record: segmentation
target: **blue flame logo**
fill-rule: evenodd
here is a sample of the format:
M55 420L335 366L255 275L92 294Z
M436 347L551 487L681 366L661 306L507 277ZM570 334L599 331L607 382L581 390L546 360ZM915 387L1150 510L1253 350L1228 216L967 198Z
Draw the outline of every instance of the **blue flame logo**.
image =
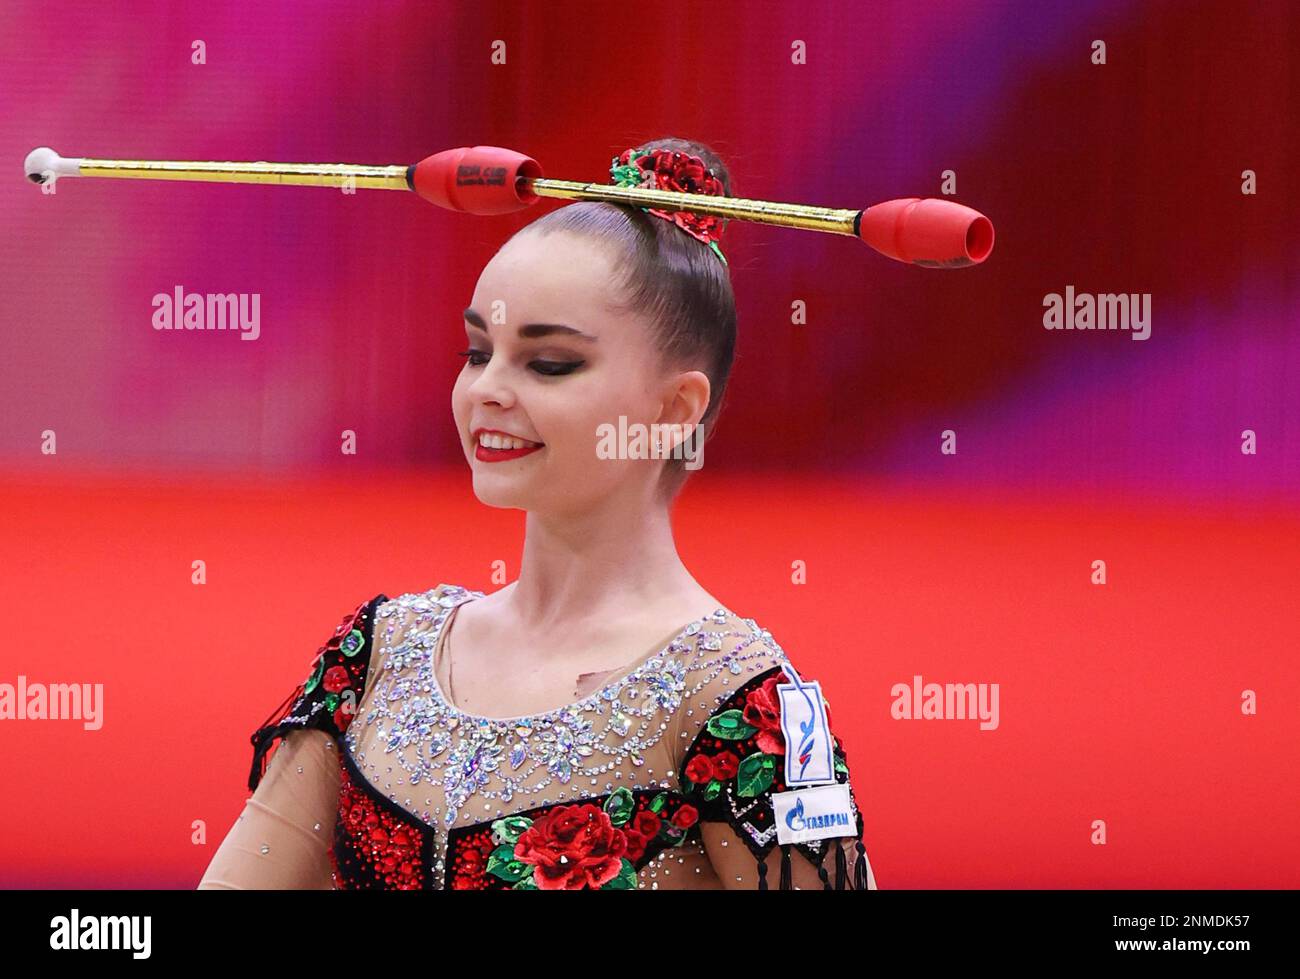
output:
M787 812L785 820L788 828L797 831L802 829L804 821L803 818L804 808L802 798L798 798L795 805Z

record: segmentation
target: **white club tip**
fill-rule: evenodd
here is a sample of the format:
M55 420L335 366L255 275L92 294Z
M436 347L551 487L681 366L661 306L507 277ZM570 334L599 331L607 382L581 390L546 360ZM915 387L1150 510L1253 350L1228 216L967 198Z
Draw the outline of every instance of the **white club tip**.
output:
M55 151L48 147L39 147L27 155L24 164L24 172L27 179L39 184L51 182L62 176L75 176L79 174L79 160L61 158Z

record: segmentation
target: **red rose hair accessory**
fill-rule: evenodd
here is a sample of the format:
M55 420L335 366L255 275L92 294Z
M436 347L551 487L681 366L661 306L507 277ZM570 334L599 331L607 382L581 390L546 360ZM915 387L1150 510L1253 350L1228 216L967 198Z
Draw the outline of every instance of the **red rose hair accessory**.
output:
M726 196L722 183L700 157L678 151L662 150L644 151L629 149L611 160L611 183L617 186L638 186L652 189L719 196ZM652 214L670 221L711 248L724 265L728 264L717 243L725 227L726 219L716 216L643 207Z

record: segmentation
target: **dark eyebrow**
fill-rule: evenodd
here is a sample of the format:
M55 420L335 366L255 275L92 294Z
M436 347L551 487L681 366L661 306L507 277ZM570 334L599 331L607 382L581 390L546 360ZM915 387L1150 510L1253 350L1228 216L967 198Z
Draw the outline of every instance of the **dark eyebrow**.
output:
M526 339L543 337L553 334L561 334L570 335L576 338L591 342L596 342L598 338L568 326L557 324L549 324L535 323L522 326L518 332L519 336ZM480 330L487 331L486 323L480 315L471 308L467 308L463 314L466 322Z

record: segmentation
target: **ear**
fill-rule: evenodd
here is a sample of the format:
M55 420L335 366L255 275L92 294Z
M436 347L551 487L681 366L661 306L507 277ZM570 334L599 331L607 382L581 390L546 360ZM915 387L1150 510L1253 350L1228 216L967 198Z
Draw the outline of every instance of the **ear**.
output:
M690 370L673 374L664 388L660 411L654 421L661 424L683 426L686 433L698 424L708 408L711 392L711 385L707 375L700 370Z

